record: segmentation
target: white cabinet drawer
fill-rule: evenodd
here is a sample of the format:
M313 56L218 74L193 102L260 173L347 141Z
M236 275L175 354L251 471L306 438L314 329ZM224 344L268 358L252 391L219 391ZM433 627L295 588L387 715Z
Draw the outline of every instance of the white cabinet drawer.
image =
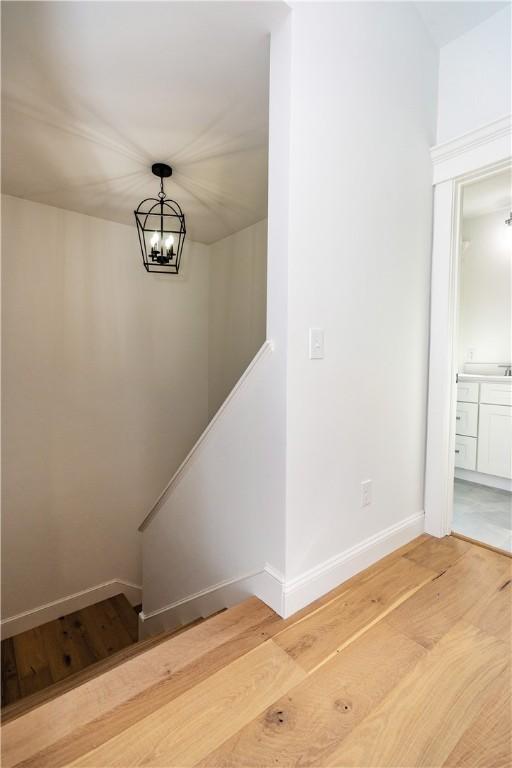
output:
M480 404L480 430L478 442L478 471L484 473L506 478L512 478L512 406Z
M464 402L478 403L479 397L479 383L475 382L459 381L457 384L457 400Z
M480 394L480 402L486 404L507 405L512 406L512 384L504 383L482 383Z
M478 405L475 403L457 402L456 419L456 434L461 435L476 437L478 436Z
M455 440L455 467L471 470L476 470L477 438L456 435Z

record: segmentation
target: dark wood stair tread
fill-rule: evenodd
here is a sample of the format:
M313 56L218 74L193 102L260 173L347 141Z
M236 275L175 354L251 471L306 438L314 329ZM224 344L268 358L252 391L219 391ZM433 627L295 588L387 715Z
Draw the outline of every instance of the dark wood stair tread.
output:
M202 617L179 628L158 634L141 641L134 642L102 658L92 662L80 670L70 674L58 681L48 684L40 690L20 698L10 704L5 705L0 712L3 724L25 713L108 671L151 648L182 633L207 620ZM137 614L130 605L124 595L120 595L126 602L134 614L136 624L138 621ZM219 611L209 619L223 611Z

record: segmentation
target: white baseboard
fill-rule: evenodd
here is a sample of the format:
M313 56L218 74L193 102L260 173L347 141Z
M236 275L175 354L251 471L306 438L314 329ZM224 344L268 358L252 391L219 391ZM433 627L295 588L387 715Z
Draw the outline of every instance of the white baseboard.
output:
M345 581L424 532L424 513L420 512L411 516L367 539L353 547L338 554L300 575L286 582L284 587L283 606L283 614L286 618L325 594Z
M79 610L120 593L124 593L131 604L136 605L142 601L142 587L122 579L114 579L59 599L1 620L0 625L2 638L4 639L33 628L73 612Z
M285 583L284 576L271 565L267 563L263 571L256 575L252 581L253 594L259 598L275 611L279 615L284 617L284 587Z
M156 610L147 612L143 609L139 615L139 637L143 639L161 632L176 629L193 621L198 618L204 618L222 609L239 603L245 599L255 595L281 615L282 593L282 576L275 571L272 567L267 565L263 570L249 573L237 578L231 579L218 583L185 598L176 601Z
M481 485L507 491L512 492L512 480L510 479L486 474L474 471L459 468L455 468L455 478Z
M262 570L216 584L197 593L156 610L139 614L139 633L141 638L177 628L201 617L206 617L221 609L236 604L249 597L256 595L277 613L286 618L380 559L424 532L424 513L420 512L409 517L335 556L286 583L282 575L267 563Z

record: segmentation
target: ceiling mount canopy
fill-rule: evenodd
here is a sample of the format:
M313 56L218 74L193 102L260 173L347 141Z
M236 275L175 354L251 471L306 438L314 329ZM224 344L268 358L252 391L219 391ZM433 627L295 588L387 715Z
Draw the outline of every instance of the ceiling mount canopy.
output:
M178 274L186 232L185 223L185 217L178 203L168 198L164 190L163 179L172 176L172 168L164 163L153 163L152 168L153 174L160 178L160 190L157 197L144 199L134 212L144 266L147 271L165 274Z
M161 179L170 177L172 174L172 168L168 165L164 163L154 163L152 166L152 173L157 176L161 178Z

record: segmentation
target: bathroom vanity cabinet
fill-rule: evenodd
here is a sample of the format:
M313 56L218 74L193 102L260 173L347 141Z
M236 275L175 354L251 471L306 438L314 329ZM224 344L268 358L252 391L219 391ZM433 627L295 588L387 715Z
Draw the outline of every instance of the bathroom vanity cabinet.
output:
M493 381L491 377L473 380L477 377L465 377L461 375L457 387L456 435L455 444L455 468L475 473L474 481L491 485L503 486L497 480L501 478L510 480L512 476L512 381L503 381L504 377L500 377L501 381ZM483 480L476 473L489 476ZM472 478L464 474L468 480Z

